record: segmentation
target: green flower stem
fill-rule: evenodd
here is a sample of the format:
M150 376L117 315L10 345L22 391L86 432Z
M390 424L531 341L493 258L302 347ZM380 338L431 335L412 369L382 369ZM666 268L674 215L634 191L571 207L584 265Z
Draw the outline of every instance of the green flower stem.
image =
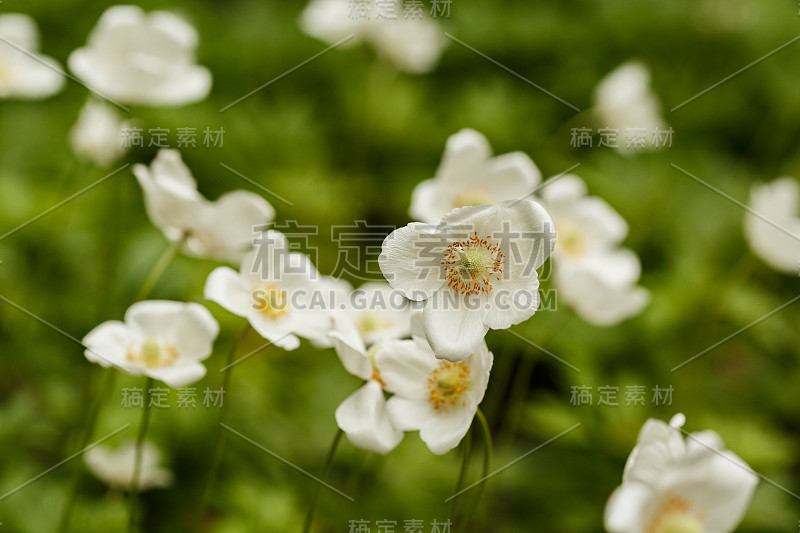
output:
M139 490L139 482L142 458L143 447L149 425L151 408L151 397L150 390L152 389L154 382L153 378L148 377L145 386L144 404L142 416L136 442L136 446L133 473L129 493L129 533L134 533L137 528L137 517L136 515Z
M188 236L183 237L174 242L166 249L155 263L142 286L135 297L135 301L140 301L146 299L150 294L157 283L161 278L166 270L183 247Z
M475 499L468 509L460 531L467 531L472 517L482 495L489 473L493 448L490 428L485 416L479 408L475 414L481 428L484 442L484 458L481 476L482 482L477 486Z
M462 445L462 460L459 475L454 493L457 493L461 491L468 472L469 463L471 456L472 427L470 427ZM454 515L456 502L453 498L451 506L451 515Z
M193 529L195 532L200 531L204 512L214 484L221 460L224 444L226 432L223 431L223 424L227 421L227 417L229 410L229 399L222 402L219 421L216 432L216 437L212 459L206 478ZM233 368L230 366L233 364L235 355L240 344L251 329L249 323L232 344L226 360L222 386L222 389L226 395L230 389L231 378L233 373Z
M329 448L321 479L325 480L328 476L331 468L333 459L337 450L344 432L339 428ZM317 484L312 495L303 530L303 533L308 533L310 532L322 485L321 484Z

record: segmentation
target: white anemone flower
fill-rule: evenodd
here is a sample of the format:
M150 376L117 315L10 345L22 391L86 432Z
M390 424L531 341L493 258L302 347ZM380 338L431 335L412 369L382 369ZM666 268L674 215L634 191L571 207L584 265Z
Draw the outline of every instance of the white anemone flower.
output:
M346 317L340 316L335 319L336 327L329 334L332 343L345 369L351 374L367 382L343 401L336 410L335 415L337 424L347 436L349 441L356 447L381 454L386 454L393 450L401 441L404 434L392 425L387 412L384 384L379 371L375 364L374 354L381 348L376 344L368 350L356 326Z
M800 271L800 187L795 179L788 177L782 177L770 183L754 185L751 190L750 203L751 212L746 215L744 226L745 237L753 253L774 269L782 273L797 275Z
M404 295L393 289L387 282L367 282L351 292L348 297L347 302L340 308L340 312L345 315L354 323L364 342L369 346L386 340L403 338L409 335L412 309Z
M253 228L270 222L275 214L272 206L262 196L246 191L235 191L227 193L212 202L203 197L197 190L197 184L177 150L161 149L149 167L139 164L134 166L133 171L143 191L146 210L151 220L171 241L186 240L185 251L193 255L237 263L252 246Z
M504 329L528 319L537 311L540 301L538 291L539 283L536 271L552 252L555 241L552 221L543 207L531 200L513 200L491 205L474 206L455 209L443 218L437 226L420 223L412 223L396 230L385 239L379 261L382 272L391 286L411 300L422 302L425 336L438 357L454 361L463 360L477 349L489 329Z
M374 354L375 366L380 369L380 377L388 391L395 394L387 402L388 413L393 426L404 431L420 431L420 437L434 454L441 455L456 447L468 432L486 390L493 361L493 355L482 340L468 357L461 361L453 362L436 358L426 339L419 313L412 318L412 340L387 340Z
M94 476L113 489L126 491L130 489L133 480L134 466L136 455L136 442L131 440L114 449L104 445L93 447L84 454L85 463ZM138 484L138 493L151 489L168 487L173 481L174 476L170 470L161 466L161 454L158 448L150 441L145 441L142 448Z
M39 32L34 20L26 14L9 13L0 16L0 98L40 99L54 95L62 89L65 83L61 68L54 59L38 54L39 46Z
M569 304L585 321L598 326L611 326L640 313L649 302L650 296L647 290L637 285L641 271L640 259L633 251L619 246L628 234L628 224L609 204L600 198L587 196L586 185L578 176L566 175L547 185L541 192L543 203L553 219L559 243L553 253L554 276L559 298Z
M617 130L623 137L629 129L644 130L647 139L651 139L656 131L664 131L667 127L661 113L661 105L658 98L650 88L651 78L649 68L639 61L629 61L608 74L598 85L594 92L594 111L599 122L599 127ZM654 142L645 142L645 148L652 149L657 147ZM626 143L619 143L619 149L624 152L629 150Z
M401 2L368 0L365 14L360 13L360 7L347 0L312 0L301 14L299 23L302 30L308 35L332 44L353 36L345 45L354 45L360 42L367 42L374 46L378 54L394 64L397 69L414 74L430 72L438 62L445 44L444 34L435 22L429 19L405 18Z
M144 375L163 382L174 388L182 387L200 380L207 371L201 362L211 354L213 343L219 331L219 325L208 310L200 304L169 301L142 301L134 304L125 312L124 322L109 321L99 325L85 336L83 343L86 348L85 355L88 360L106 367L112 366L133 375Z
M70 69L93 90L104 96L125 104L157 106L178 106L203 100L209 93L211 86L211 75L208 69L195 63L195 53L198 43L197 31L182 18L164 11L144 12L139 6L121 5L108 8L90 33L86 47L75 50L70 56L68 62Z
M625 467L622 484L611 496L605 511L605 528L612 533L727 533L733 531L744 516L758 481L757 476L743 460L733 453L724 449L723 441L712 430L695 433L684 439L679 430L684 421L683 415L676 415L669 424L650 418L640 432L637 445L632 452Z
M298 336L313 340L319 338L331 329L331 315L325 297L325 290L318 273L306 254L290 251L285 236L273 229L262 234L258 240L259 246L244 256L238 273L229 267L220 267L211 272L206 281L204 292L206 298L215 302L236 315L247 319L251 325L260 335L285 350L295 350L299 345Z
M541 179L541 173L529 156L522 152L514 152L494 157L486 137L473 129L464 129L448 138L442 160L434 178L420 182L413 191L410 212L412 219L433 225L454 208L496 203L525 197L531 194Z
M70 132L70 141L73 151L78 158L101 168L106 168L116 161L127 151L121 142L123 129L127 126L119 112L111 106L99 100L91 99L86 102L80 113L77 121Z

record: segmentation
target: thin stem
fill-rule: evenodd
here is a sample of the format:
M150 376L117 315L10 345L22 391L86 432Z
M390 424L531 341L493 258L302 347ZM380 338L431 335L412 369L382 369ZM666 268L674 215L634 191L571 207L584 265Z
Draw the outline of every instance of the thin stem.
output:
M477 486L475 498L472 504L468 509L463 525L462 531L467 531L468 526L481 498L490 469L492 452L493 448L490 428L485 416L479 408L475 414L481 428L484 442L484 458L481 476L482 482Z
M141 301L148 297L152 290L163 275L166 270L183 247L186 241L186 235L171 244L161 255L152 268L145 281L136 295L135 301Z
M113 388L113 385L116 379L116 372L111 369L106 369L107 377L104 385L90 412L90 415L80 442L79 449L85 448L89 443L93 434L101 409L105 402L105 399ZM67 531L72 512L77 499L77 491L80 478L81 469L79 463L74 467L70 483L70 489L68 498L62 512L57 533L64 533Z
M459 475L454 493L459 493L463 487L468 471L469 463L471 456L472 427L471 426L462 444L462 460ZM454 514L456 502L453 498L451 506L451 515Z
M322 476L322 480L326 480L329 474L332 464L333 459L337 450L344 432L339 428L330 446L327 454ZM321 484L317 484L314 489L311 499L303 530L303 533L310 533L314 515L317 505L322 486Z
M215 444L211 463L206 478L201 498L200 504L198 508L193 531L199 532L203 516L219 467L221 460L226 432L223 431L223 425L227 420L227 416L229 408L229 398L223 401L220 413L219 423L217 426ZM251 328L248 324L232 344L226 360L222 386L223 394L228 395L230 388L231 379L233 372L232 366L238 347Z
M139 482L142 458L143 447L150 420L151 394L150 392L154 383L153 378L148 377L145 385L144 406L139 431L137 436L133 474L129 491L130 496L129 519L129 533L135 533L137 519L136 514L139 489Z

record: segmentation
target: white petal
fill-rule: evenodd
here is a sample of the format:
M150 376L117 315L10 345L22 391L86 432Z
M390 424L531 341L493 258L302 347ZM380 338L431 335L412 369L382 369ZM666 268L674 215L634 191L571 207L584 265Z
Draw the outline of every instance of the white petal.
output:
M612 494L605 508L605 529L611 533L640 533L644 531L647 525L647 515L648 505L653 497L651 489L644 484L636 483L626 483L616 489Z
M174 345L180 357L198 360L206 358L211 353L213 341L217 336L219 329L219 325L207 309L200 304L152 300L134 303L125 313L125 323L144 337L153 336Z
M420 429L420 437L434 454L441 455L446 453L456 447L464 437L472 423L475 413L475 409L457 408L438 413L435 418L426 420Z
M445 189L439 180L429 179L421 182L414 188L409 213L413 220L429 224L435 224L453 208L452 201L452 192Z
M488 161L483 181L491 191L495 202L507 200L520 199L531 194L536 186L541 180L541 173L529 156L522 152L514 152L495 157Z
M460 187L464 175L473 173L480 168L491 155L491 149L485 136L473 129L463 129L447 139L445 151L439 168L436 173L436 179L441 180L445 186L456 189Z
M347 317L337 315L334 319L334 330L328 334L337 354L346 370L351 374L366 380L371 378L373 371L372 366L366 354L366 349L361 336L355 326Z
M393 288L412 300L419 301L426 299L437 289L444 285L445 281L441 267L441 260L446 244L432 226L420 223L412 223L391 233L383 242L382 252L379 257L379 264L384 276Z
M381 379L385 382L387 390L406 398L424 400L428 397L427 381L432 372L439 366L439 362L427 346L412 340L395 340L384 342L374 354L375 365L380 373Z
M476 309L474 304L470 303L479 300L460 297L454 302L449 300L439 291L431 300L427 301L423 311L423 320L425 335L436 357L453 361L463 360L473 352L483 340L488 328L483 322L483 310L480 306Z
M375 381L369 381L340 404L335 413L337 424L347 435L348 439L354 446L380 454L387 454L397 446L403 437L403 432L395 428L390 421L387 411L386 402L380 384Z
M195 363L177 364L173 366L153 368L146 368L142 371L148 376L163 382L171 387L176 388L187 386L203 378L206 373L206 369L200 362L193 362Z
M82 342L87 348L84 354L88 360L106 367L114 365L119 366L126 366L127 351L134 339L127 327L121 321L108 321L97 326L86 335Z
M227 310L241 317L245 317L254 304L253 298L250 291L251 289L245 282L237 272L228 267L218 267L209 274L204 289L204 297L220 305Z
M425 400L410 400L397 396L393 396L387 402L387 408L392 424L399 429L405 431L416 431L429 422L436 419L437 413L433 408L430 403Z

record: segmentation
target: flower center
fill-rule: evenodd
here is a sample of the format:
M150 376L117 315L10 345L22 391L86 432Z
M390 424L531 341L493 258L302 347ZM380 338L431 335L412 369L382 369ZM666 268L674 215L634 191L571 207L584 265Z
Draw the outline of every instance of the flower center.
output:
M266 285L253 289L252 296L254 302L253 307L257 310L271 318L277 318L285 315L288 311L288 300L286 291L279 290L275 285Z
M469 366L463 361L457 362L441 361L438 368L434 370L428 379L427 385L430 392L429 397L429 401L436 410L442 409L446 410L448 406L452 406L459 402L464 391L468 389L471 383ZM462 400L462 405L466 404Z
M386 328L391 325L388 321L382 320L374 313L367 312L362 314L357 323L357 328L362 335Z
M691 505L687 500L676 497L670 497L662 506L652 521L647 529L647 533L703 533L705 529L703 522L700 517L691 512Z
M499 274L502 274L505 261L505 257L498 244L493 244L488 236L482 240L475 232L470 238L454 242L447 247L442 262L446 271L446 278L451 289L464 295L492 292L492 280L500 281Z
M557 233L557 244L564 253L571 256L579 256L584 254L586 250L586 242L582 233L578 228L569 227Z
M491 199L487 191L480 189L468 189L459 193L455 198L453 203L453 207L456 208L467 206L477 206L491 203Z
M150 368L170 367L178 357L178 353L175 347L169 344L159 342L155 337L148 337L140 346L129 348L126 358L129 361Z

